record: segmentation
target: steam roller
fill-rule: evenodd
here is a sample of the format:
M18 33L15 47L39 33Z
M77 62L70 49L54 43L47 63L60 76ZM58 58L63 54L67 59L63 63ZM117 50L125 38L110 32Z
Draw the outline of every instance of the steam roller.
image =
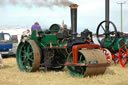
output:
M79 34L77 32L77 9L78 5L74 4L72 4L71 6L70 4L71 12L71 29L67 29L66 26L61 27L61 26L57 24L53 24L49 29L42 31L44 30L36 30L32 31L32 33L30 37L31 38L24 41L26 42L21 41L19 45L18 46L16 55L17 63L18 66L21 71L29 72L33 72L38 70L40 67L44 69L44 71L53 70L64 70L62 69L66 66L69 73L73 76L82 77L95 75L102 74L105 72L106 68L109 64L107 62L106 55L103 53L98 44L94 44L92 37L92 32L87 29L86 29Z

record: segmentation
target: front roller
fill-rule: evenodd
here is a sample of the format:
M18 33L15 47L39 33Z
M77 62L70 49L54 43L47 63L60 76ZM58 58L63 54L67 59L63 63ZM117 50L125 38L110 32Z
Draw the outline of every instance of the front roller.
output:
M33 72L37 70L39 68L40 64L40 56L41 58L40 50L38 46L35 42L36 41L30 40L24 42L20 42L20 44L19 44L17 49L16 58L18 66L21 71L29 72Z
M67 65L68 63L67 67L69 72L72 76L81 77L90 76L94 75L103 74L105 71L108 64L107 63L106 57L104 53L103 54L102 50L98 49L92 49L84 48L80 50L78 50L78 52L77 63L74 63L74 60L73 53L70 53L70 54L67 60Z

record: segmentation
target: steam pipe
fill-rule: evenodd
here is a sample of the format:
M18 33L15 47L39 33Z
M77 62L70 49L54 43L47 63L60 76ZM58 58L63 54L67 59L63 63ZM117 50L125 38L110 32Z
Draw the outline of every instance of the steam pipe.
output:
M71 12L71 22L72 34L72 38L73 40L76 39L77 31L77 11L78 5L76 4L72 4L71 6L70 4Z

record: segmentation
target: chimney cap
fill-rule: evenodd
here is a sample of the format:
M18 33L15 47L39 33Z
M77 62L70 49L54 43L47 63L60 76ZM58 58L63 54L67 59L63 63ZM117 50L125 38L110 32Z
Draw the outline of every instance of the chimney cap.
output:
M71 3L70 8L77 8L79 6L76 4L72 4Z

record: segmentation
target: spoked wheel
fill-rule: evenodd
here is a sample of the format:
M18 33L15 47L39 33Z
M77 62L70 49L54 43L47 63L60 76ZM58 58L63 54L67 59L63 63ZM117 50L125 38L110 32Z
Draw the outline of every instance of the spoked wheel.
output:
M35 42L36 41L30 40L26 41L23 43L22 41L18 46L16 56L17 63L20 70L22 71L29 72L33 72L37 70L39 68L40 64L40 56L41 58L40 50L38 46Z
M128 45L124 45L120 48L119 53L119 61L123 68L124 67L125 68L128 61Z
M103 21L98 25L97 29L96 34L98 41L100 44L102 48L105 48L110 47L108 48L112 47L112 46L117 38L117 31L116 27L114 23L110 21ZM106 46L106 43L104 42L108 41L112 42ZM109 25L109 27L106 27L106 23L110 24Z
M104 54L106 55L107 63L111 63L112 59L112 56L109 50L104 48L102 49Z
M115 65L119 63L119 59L117 54L112 54L112 60L113 60Z
M73 76L80 77L84 77L85 76L86 68L85 66L67 66L69 73ZM85 63L86 61L84 56L80 51L78 54L78 63ZM73 57L71 52L67 60L67 62L69 62L73 63Z

